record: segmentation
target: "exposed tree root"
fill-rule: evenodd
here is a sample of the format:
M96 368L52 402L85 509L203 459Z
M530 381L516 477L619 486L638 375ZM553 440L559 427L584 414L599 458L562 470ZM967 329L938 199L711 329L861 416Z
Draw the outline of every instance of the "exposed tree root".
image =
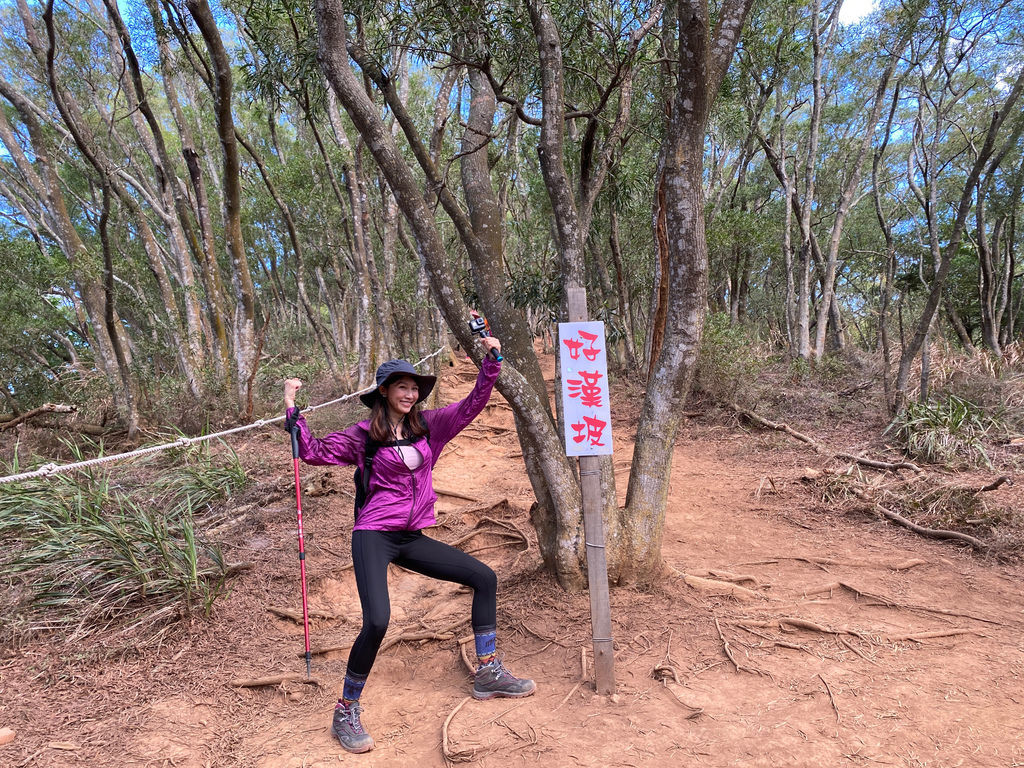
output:
M886 518L901 525L918 534L926 537L944 540L955 540L967 543L981 551L988 551L988 545L975 537L955 531L927 528L914 523L901 515L885 507L873 499L861 489L850 486L850 492L856 497L871 504L876 511Z
M672 632L670 629L665 656L652 670L651 677L661 682L663 687L671 694L677 703L688 711L687 719L696 719L703 713L704 709L690 704L682 698L676 689L682 687L675 661L671 657Z
M865 561L842 561L829 558L810 556L781 556L771 559L747 562L736 564L746 566L775 564L783 560L791 560L815 565L827 571L824 566L875 568L898 571L909 570L916 567L929 564L929 561L918 558L914 558L896 563L880 563Z
M229 685L233 687L247 688L251 688L273 686L278 686L288 682L297 682L310 685L318 686L322 685L317 678L308 678L303 675L297 674L284 674L281 675L250 679L242 678L231 680Z
M767 620L761 619L741 619L731 622L737 626L776 629L783 632L792 632L803 630L836 636L847 635L856 637L870 644L870 640L861 632L847 628L832 628L818 624L809 620L796 617L779 617L781 618Z
M268 606L267 611L279 617L289 619L298 623L303 623L303 615L301 611L287 608L272 606ZM316 609L308 609L307 614L309 618L314 618L331 620L338 619L338 615L333 613Z
M687 574L669 565L668 568L677 575L689 586L706 594L717 595L728 595L740 600L765 599L765 596L757 592L727 581L706 578Z
M437 630L414 628L407 628L402 630L395 636L385 641L379 649L378 654L382 653L401 642L409 642L427 640L451 640L455 638L455 630L469 621L469 617L464 617L444 628ZM322 655L330 652L348 650L351 646L351 642L346 644L327 646L311 649L311 655Z
M455 491L447 489L434 485L434 491L439 495L449 496L449 497L462 499L477 504L481 503L480 499Z
M902 602L879 594L864 591L845 582L832 582L807 591L804 595L812 595L824 592L832 592L837 589L845 589L869 601L866 605L922 612L953 617L965 618L984 623L1006 626L1006 623L968 613Z
M749 575L735 574L725 571L709 570L706 575L718 580L738 584L749 582L755 587L762 586L756 577Z
M476 667L469 658L467 651L467 645L470 643L475 641L475 635L470 635L457 640L460 652L460 656L466 668L470 675L474 675L476 671Z
M455 706L451 712L446 718L442 727L442 752L446 765L461 762L467 762L473 760L476 755L476 747L468 750L462 749L456 749L449 744L448 728L455 716L467 702L471 701L471 697L467 696Z
M837 725L841 722L841 718L839 710L835 700L835 698L831 688L823 676L819 672L818 676L824 685L828 694L835 713Z
M771 674L753 667L742 665L737 661L729 643L723 633L717 616L714 616L714 622L719 636L722 643L725 654L736 669L737 672L745 671L752 674L761 675L774 679Z
M906 641L921 642L928 639L933 639L966 635L977 635L982 636L981 633L972 630L961 628L952 629L938 630L902 635L891 635L887 636L887 640L894 642Z
M812 438L796 431L784 423L774 422L764 418L734 403L728 403L728 407L738 414L755 424L765 428L783 432L811 446L816 452L829 455L859 464L874 469L890 471L901 469L907 469L917 472L923 471L915 464L907 461L893 462L887 462L837 451L828 448Z

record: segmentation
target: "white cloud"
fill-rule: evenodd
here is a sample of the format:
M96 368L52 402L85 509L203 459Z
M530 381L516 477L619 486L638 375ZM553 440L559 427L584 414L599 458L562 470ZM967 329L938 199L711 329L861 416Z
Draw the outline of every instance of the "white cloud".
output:
M843 24L850 24L858 22L865 16L874 10L877 6L877 0L844 0L842 7L839 14L839 21Z

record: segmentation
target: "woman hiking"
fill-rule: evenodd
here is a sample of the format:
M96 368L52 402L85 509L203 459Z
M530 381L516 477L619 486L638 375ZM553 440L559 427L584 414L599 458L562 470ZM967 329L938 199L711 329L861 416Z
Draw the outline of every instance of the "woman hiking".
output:
M351 649L342 694L335 708L331 730L346 751L359 753L373 749L374 741L361 724L360 696L388 626L391 613L386 572L390 562L430 577L463 584L473 589L471 616L478 662L472 689L473 698L522 697L535 693L534 681L514 677L496 656L496 575L487 565L456 548L425 535L423 529L435 524L432 469L444 446L483 410L502 366L489 352L500 352L500 342L494 336L479 339L487 351L473 390L461 401L436 410L419 410L419 404L434 388L436 377L418 374L407 360L389 360L376 369L376 389L360 398L371 410L370 419L318 439L313 437L295 405L295 394L303 383L295 377L284 382L287 428L297 423L300 459L311 465L355 465L364 481L352 537L352 558L364 623Z

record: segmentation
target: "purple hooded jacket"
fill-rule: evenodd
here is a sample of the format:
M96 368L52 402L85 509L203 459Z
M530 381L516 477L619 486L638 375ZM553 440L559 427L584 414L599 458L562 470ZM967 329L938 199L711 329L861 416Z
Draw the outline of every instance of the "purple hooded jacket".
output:
M473 390L465 399L439 409L420 411L429 431L429 440L423 436L414 445L425 461L415 470L409 470L396 449L382 447L374 457L366 504L359 512L354 530L401 531L422 529L435 524L434 504L437 498L432 486L432 469L446 444L475 418L488 402L494 384L500 372L501 364L488 355L484 359ZM362 421L340 432L331 433L319 439L312 436L304 418L300 415L297 421L299 428L299 457L310 465L356 465L362 470L370 421Z

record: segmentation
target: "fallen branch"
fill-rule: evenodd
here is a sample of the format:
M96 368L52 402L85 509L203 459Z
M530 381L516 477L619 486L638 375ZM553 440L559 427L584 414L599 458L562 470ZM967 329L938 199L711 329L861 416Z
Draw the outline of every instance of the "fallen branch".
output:
M777 431L781 431L796 439L809 445L817 452L857 463L870 468L891 471L899 469L908 469L918 473L922 471L916 464L907 461L893 462L887 462L833 450L810 437L794 430L786 424L766 419L734 403L727 403L728 407L738 414L759 426Z
M248 688L253 688L271 686L278 686L287 682L298 682L309 685L320 686L320 682L315 678L308 678L299 674L285 674L281 675L260 678L246 679L234 679L228 684L233 687Z
M0 432L5 431L37 416L49 413L73 413L77 412L77 406L62 404L47 403L22 414L11 418L0 423Z
M922 536L943 540L955 540L964 542L974 547L980 551L986 551L990 548L985 543L973 536L955 531L927 528L914 523L896 512L888 509L875 501L862 490L851 486L849 490L854 496L872 505L877 512L886 518Z

